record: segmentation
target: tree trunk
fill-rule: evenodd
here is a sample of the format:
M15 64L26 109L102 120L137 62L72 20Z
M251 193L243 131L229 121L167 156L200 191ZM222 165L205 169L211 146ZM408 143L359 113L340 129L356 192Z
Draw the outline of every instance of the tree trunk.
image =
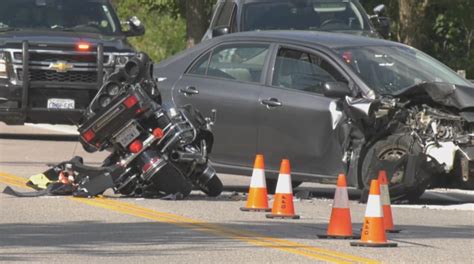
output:
M400 24L398 37L399 41L411 46L422 48L423 39L426 35L425 28L425 20L427 9L431 1L429 0L399 0L399 10Z
M205 12L205 0L186 0L186 4L187 42L187 47L189 48L200 42L200 41L204 34L206 30L207 22L207 18Z

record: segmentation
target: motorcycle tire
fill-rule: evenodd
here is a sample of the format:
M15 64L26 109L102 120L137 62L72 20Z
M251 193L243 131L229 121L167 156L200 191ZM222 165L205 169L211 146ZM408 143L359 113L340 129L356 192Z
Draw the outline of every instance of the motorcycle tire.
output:
M216 197L220 195L222 193L223 189L223 185L220 179L216 176L214 176L208 181L206 185L198 187L206 194L211 197Z

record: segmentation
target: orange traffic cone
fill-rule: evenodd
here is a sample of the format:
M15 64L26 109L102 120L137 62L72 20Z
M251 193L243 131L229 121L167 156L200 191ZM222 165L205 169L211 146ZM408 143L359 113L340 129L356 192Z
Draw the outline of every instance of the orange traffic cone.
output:
M257 155L255 161L249 189L249 195L247 200L246 207L241 207L240 210L245 211L262 211L267 212L271 211L268 205L267 189L266 184L265 174L264 167L264 159L263 155Z
M317 235L320 238L347 239L353 239L360 238L360 236L354 236L352 230L352 226L348 195L345 175L341 173L338 177L337 186L334 199L332 211L328 228L326 234Z
M378 180L380 184L380 189L382 205L383 208L384 222L385 231L389 233L398 233L401 231L394 228L393 218L392 214L390 198L389 192L388 183L386 172L384 170L380 171L378 176Z
M367 204L361 237L361 241L357 242L351 242L350 245L353 246L376 247L396 247L397 243L388 243L385 232L383 214L380 196L380 188L378 180L372 180L371 182L370 191Z
M291 179L290 168L290 163L288 159L283 159L281 163L280 172L277 184L272 211L272 213L265 216L268 218L284 218L299 219L300 217L299 215L295 215L295 212L293 202L293 195Z

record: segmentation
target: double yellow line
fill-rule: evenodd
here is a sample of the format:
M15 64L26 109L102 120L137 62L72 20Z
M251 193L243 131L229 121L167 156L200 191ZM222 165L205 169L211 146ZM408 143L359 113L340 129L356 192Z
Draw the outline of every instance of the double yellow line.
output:
M226 227L218 224L214 224L193 219L173 214L156 211L151 209L128 203L106 198L100 197L91 199L79 198L70 198L71 200L85 204L106 209L125 214L164 223L171 224L197 231L233 239L245 242L254 245L267 248L271 248L301 256L307 257L311 259L335 263L378 263L377 261L321 248L314 247L283 239L265 236L254 232ZM26 180L20 177L3 173L0 173L0 182L7 184L21 187L25 187Z

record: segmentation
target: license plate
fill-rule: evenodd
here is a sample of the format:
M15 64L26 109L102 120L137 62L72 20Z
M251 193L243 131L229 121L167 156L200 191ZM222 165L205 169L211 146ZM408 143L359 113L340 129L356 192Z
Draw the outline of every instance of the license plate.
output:
M135 125L130 125L124 130L116 137L116 141L122 145L125 148L134 140L140 135L140 131L137 129Z
M75 109L75 101L72 99L66 99L52 98L47 100L47 108L50 109Z

